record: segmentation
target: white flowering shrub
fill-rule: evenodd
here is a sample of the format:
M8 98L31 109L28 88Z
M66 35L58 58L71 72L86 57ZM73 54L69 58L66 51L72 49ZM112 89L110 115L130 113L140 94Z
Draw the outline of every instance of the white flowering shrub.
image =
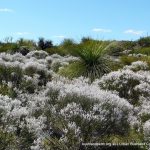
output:
M149 138L150 100L150 74L146 62L133 62L130 66L126 66L122 69L105 75L101 78L92 83L86 78L81 77L71 80L59 76L56 72L70 63L79 60L79 58L70 56L64 56L64 57L54 54L50 56L45 51L32 51L24 56L19 53L12 54L0 53L0 146L4 149L38 150L57 149L79 149L80 142L99 142L103 139L107 140L107 137L118 136L122 138L129 136L131 131L135 130L138 135L138 133L146 135L144 139ZM60 66L54 66L57 62Z
M65 66L69 65L69 63L76 61L80 60L79 59L79 58L71 56L68 55L63 57L57 54L53 54L53 55L46 57L47 62L49 63L52 70L56 72L60 69L61 69Z
M148 143L150 142L150 120L147 120L144 124L143 126L144 134L145 141ZM149 147L150 149L150 144Z
M137 62L132 62L130 66L125 66L124 69L129 69L135 71L144 70L148 70L148 66L146 62L140 61L135 61Z
M131 56L139 58L140 57L146 57L147 55L139 53L138 54L132 53L134 54L130 54L127 56Z
M97 133L100 137L104 132L110 134L118 134L122 135L128 132L130 122L128 121L129 115L132 115L132 107L133 107L127 100L120 98L116 95L110 92L107 92L99 89L98 85L95 84L91 85L86 82L88 81L83 81L82 77L81 79L70 81L71 82L65 81L57 81L49 82L47 85L49 90L54 89L59 92L59 96L57 92L56 112L59 112L62 117L64 117L65 120L70 121L76 122L77 125L80 126L81 130L81 134L85 139L85 136L88 140L91 136L91 134ZM106 132L106 126L108 129L108 125L110 129ZM112 127L115 126L115 128Z
M147 64L143 62L135 62L130 65L132 66L126 66L122 69L108 74L103 76L100 80L97 81L99 85L102 89L113 91L116 91L120 97L126 98L131 104L138 104L139 102L140 96L144 94L148 94L148 92L145 92L148 90L148 86L150 86L149 77L150 77L147 71L141 71L148 68ZM138 71L139 69L140 67L140 71ZM144 89L145 88L147 89Z
M130 66L126 66L121 70L114 72L112 72L104 76L99 80L98 79L96 83L98 83L102 89L113 91L115 92L115 90L117 95L117 92L119 96L127 99L129 102L130 103L134 105L133 109L138 119L139 120L135 119L135 123L136 121L139 127L139 123L142 122L143 126L144 133L146 140L149 136L149 130L148 132L149 127L150 111L149 113L150 107L150 72L148 71L148 67L146 63L138 61L133 63ZM132 122L130 123L133 123L133 117L131 117Z
M47 55L48 57L48 53L42 50L34 50L36 51L32 51L27 54L28 59L29 58L34 57L38 59L42 59L46 58Z

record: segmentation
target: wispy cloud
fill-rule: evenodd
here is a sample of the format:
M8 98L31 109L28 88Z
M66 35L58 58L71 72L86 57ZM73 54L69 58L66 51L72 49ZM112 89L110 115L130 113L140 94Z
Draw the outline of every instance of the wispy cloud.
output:
M108 33L112 32L113 31L109 29L97 28L93 28L92 31L95 32Z
M14 10L6 8L0 8L0 12L14 12Z
M126 34L127 34L140 35L142 34L146 31L137 30L129 29L123 32Z
M19 35L28 35L32 33L28 32L17 32L14 34Z
M62 39L66 37L63 35L56 35L52 37L57 38L58 38Z

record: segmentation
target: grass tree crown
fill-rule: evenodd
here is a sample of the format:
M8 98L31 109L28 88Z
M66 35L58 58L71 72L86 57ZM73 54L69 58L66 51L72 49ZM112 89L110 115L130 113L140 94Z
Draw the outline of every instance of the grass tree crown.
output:
M92 82L95 78L98 78L105 74L106 72L107 74L110 70L109 64L109 60L107 56L106 43L102 42L92 41L89 42L85 44L87 45L81 45L79 49L76 50L77 55L80 57L82 65L83 65L84 70L82 75L91 79Z

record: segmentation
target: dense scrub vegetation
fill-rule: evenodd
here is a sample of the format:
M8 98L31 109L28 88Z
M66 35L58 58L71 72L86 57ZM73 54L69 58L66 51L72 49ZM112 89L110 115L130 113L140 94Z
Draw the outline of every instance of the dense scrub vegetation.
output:
M82 143L150 143L150 51L150 37L143 37L136 41L99 41L84 37L79 44L71 39L66 39L59 45L53 45L52 41L40 38L38 42L23 39L13 42L8 38L7 41L0 43L0 131L0 150L78 150ZM136 147L135 149L139 149L148 150L148 144Z

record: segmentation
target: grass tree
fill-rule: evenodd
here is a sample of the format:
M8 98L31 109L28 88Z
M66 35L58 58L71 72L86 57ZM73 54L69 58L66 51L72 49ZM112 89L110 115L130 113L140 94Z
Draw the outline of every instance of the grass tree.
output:
M76 53L80 60L79 62L75 62L72 64L71 64L65 68L61 70L60 71L61 74L64 75L71 77L77 77L75 76L71 76L74 75L87 77L92 81L97 78L99 78L105 74L106 73L110 72L109 61L108 57L107 56L106 43L103 42L91 41L85 44L81 44L80 47L81 48L76 49Z

